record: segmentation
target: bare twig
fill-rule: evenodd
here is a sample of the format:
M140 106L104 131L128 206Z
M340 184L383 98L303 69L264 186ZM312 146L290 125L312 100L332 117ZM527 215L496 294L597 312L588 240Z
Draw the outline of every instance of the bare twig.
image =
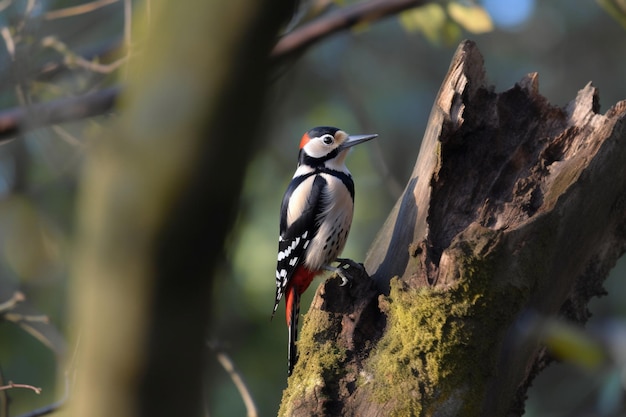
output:
M25 297L23 293L19 291L16 291L8 300L1 303L0 304L0 314L2 314L7 311L11 310L13 308L19 303L24 301Z
M71 7L55 10L45 13L44 18L47 20L52 20L56 19L69 17L78 15L90 12L111 4L118 2L120 0L97 0L92 2Z
M74 377L76 365L76 360L78 353L80 342L80 334L77 339L74 351L67 370L64 375L64 380L65 384L63 397L52 403L34 410L28 412L17 417L38 417L54 413L64 406L69 397L70 391L70 384L74 382Z
M51 322L48 316L43 314L39 315L27 315L16 313L7 313L2 316L8 321L16 323L23 322L47 323Z
M92 62L120 50L123 41L121 37L104 45L100 45L87 49L82 49L80 53L75 53L76 56L79 57L86 62ZM72 68L65 56L63 59L52 60L46 63L40 68L32 73L31 77L39 81L45 81L50 79L58 74ZM2 79L0 82L0 90L5 86L11 79ZM126 60L126 58L124 57L119 60ZM109 66L113 64L105 64Z
M36 394L40 394L42 390L41 388L33 386L34 385L24 384L14 383L10 381L5 385L0 386L0 391L17 388L28 389L34 391Z
M322 39L342 30L347 29L359 24L376 21L404 10L426 4L426 0L373 0L366 2L358 3L343 8L317 19L286 35L278 41L271 54L273 58L281 58L303 50Z
M410 8L425 4L427 0L372 0L370 1L351 5L321 17L282 37L275 46L271 54L272 59L277 60L304 50L316 42L335 33L352 27L358 24L375 21ZM15 136L18 130L22 130L75 120L102 114L111 110L120 90L117 86L106 90L69 99L61 99L48 102L43 104L33 105L28 108L14 108L0 112L0 142ZM119 0L101 0L72 8L61 9L65 12L58 11L50 12L45 15L46 19L52 19L82 13L95 7L101 7ZM128 37L125 36L123 42L128 43Z
M221 350L213 343L208 343L208 345L215 353L217 359L229 375L240 394L246 408L247 417L258 417L258 411L251 394L239 372L236 369L233 362L227 354Z
M128 55L108 64L103 64L86 59L70 50L67 45L54 36L47 36L41 40L41 46L51 48L64 56L64 62L69 68L73 65L89 70L95 73L100 73L107 74L112 72L121 66L125 62L127 61Z
M52 403L34 410L32 410L17 417L38 417L46 415L51 414L55 412L65 404L69 396L70 387L70 383L68 374L66 372L65 377L65 390L64 394L62 398Z

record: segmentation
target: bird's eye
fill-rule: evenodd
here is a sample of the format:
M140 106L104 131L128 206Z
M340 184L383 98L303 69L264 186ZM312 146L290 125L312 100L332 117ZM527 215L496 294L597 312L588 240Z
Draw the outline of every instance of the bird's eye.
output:
M326 135L322 137L322 140L324 144L329 145L333 143L333 137L329 135Z

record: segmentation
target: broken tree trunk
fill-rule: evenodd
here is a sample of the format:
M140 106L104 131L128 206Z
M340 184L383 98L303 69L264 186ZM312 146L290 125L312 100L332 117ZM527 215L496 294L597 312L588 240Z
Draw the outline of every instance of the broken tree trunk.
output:
M364 265L371 277L354 278L351 287L339 287L335 278L320 286L303 326L299 361L284 393L280 415L382 416L397 415L465 416L521 416L528 385L549 359L541 342L520 330L529 317L559 315L583 324L588 318L587 302L603 292L602 282L626 246L626 101L622 101L603 114L599 113L597 90L588 84L566 108L553 107L538 92L537 74L530 74L509 90L498 94L486 84L482 57L473 42L465 41L459 46L434 105L412 176L369 252Z

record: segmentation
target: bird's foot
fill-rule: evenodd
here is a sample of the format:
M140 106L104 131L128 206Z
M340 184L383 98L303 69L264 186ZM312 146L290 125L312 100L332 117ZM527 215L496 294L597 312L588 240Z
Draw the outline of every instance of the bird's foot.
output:
M338 266L336 267L328 265L324 268L327 270L336 273L342 280L340 286L344 286L350 281L345 274L345 271L350 268L354 268L359 270L361 272L365 271L363 265L349 259L345 258L338 258L334 261L338 263Z
M359 270L359 272L365 272L365 269L363 265L352 260L347 258L338 258L334 261L340 265L338 267L343 269L352 268Z
M335 267L331 265L327 265L323 267L326 270L336 274L342 279L342 284L341 282L340 286L345 286L349 281L347 277L345 276L344 271L341 267Z

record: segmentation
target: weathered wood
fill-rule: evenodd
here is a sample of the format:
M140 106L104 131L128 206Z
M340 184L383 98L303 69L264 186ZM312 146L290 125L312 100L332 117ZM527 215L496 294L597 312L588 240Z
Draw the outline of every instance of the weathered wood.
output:
M527 386L546 363L545 351L537 339L526 337L519 329L531 315L560 315L582 323L588 319L588 299L603 292L602 283L626 245L626 100L600 115L596 89L589 83L565 109L552 106L538 92L538 74L527 75L511 89L498 94L486 83L482 58L474 43L466 41L459 46L436 100L411 178L368 253L365 265L373 280L355 280L351 288L339 288L333 279L321 286L305 320L300 347L300 360L284 394L280 415L386 416L391 415L478 416L521 416Z

